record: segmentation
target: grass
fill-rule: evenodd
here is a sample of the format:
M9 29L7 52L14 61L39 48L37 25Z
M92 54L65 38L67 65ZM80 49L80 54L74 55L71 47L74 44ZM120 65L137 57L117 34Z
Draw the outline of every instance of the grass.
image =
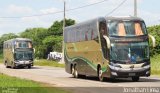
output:
M151 58L151 74L154 75L160 75L160 54L158 55L157 55Z
M3 63L3 55L4 54L0 53L0 63Z
M34 65L43 66L47 66L56 67L60 67L64 68L65 64L61 64L55 61L54 61L43 59L39 60L35 60L34 62Z
M0 54L0 59L4 58L3 57L3 54L1 52Z
M0 60L0 64L3 63L3 59L1 57Z
M16 77L12 77L2 74L0 74L0 85L2 93L69 93L69 92L58 88L52 87L48 87L48 85L43 85L40 83L28 80L15 78ZM11 92L5 92L9 90Z

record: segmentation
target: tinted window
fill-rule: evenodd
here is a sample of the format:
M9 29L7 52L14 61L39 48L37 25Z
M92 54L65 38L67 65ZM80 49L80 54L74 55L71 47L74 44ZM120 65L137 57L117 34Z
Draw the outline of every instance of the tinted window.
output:
M16 42L16 48L32 48L32 43L27 41L20 41Z
M109 35L112 36L135 36L146 35L147 33L146 28L144 22L140 21L113 21L109 22Z

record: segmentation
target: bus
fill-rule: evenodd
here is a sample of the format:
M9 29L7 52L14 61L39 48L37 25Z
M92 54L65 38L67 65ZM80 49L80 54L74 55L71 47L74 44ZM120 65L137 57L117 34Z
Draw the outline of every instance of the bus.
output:
M83 76L97 76L101 82L102 81L103 81L105 77L110 78L127 78L131 77L133 82L134 81L138 81L140 76L146 76L146 77L150 76L150 72L151 64L150 66L149 44L149 36L153 42L153 46L155 46L155 38L147 33L147 30L144 22L145 21L140 18L136 17L101 17L80 23L70 26L66 27L64 33L64 52L65 68L66 72L70 73L71 74L76 78Z
M5 63L6 68L10 67L13 68L22 67L26 67L31 68L32 65L33 67L34 50L32 44L32 40L25 38L17 38L9 40L8 40L4 42L3 47L4 65Z

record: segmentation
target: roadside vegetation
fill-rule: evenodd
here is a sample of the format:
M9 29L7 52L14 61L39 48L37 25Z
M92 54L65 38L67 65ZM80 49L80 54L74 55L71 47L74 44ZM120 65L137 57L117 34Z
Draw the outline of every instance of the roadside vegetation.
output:
M0 85L2 93L69 93L70 92L54 87L49 87L49 86L44 84L43 86L41 83L40 83L28 80L15 78L16 77L12 77L2 74L0 74ZM8 92L7 91L7 90L11 90Z
M160 77L160 54L158 55L157 55L151 58L151 74L154 75L159 75Z
M150 42L150 49L151 63L151 74L154 75L160 75L160 36L159 38L160 32L160 25L155 25L157 26L152 26L147 28L149 33L150 34L154 36L156 40L156 46L154 49L151 45L153 43Z
M34 62L34 65L42 66L46 66L57 67L62 67L63 68L65 64L61 64L56 61L49 60L43 59L39 60L35 60Z
M3 63L3 55L4 54L0 53L0 63Z

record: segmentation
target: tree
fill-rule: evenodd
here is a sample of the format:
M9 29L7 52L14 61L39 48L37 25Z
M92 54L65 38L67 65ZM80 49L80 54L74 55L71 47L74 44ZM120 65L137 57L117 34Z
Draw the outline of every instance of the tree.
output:
M152 26L147 28L149 33L150 34L154 36L156 40L156 47L154 48L152 47L151 42L150 40L150 55L153 56L159 54L160 54L160 36L159 38L160 32L160 25L155 25L157 26Z
M2 52L3 46L3 42L9 40L10 39L17 38L19 36L13 33L8 33L10 34L5 34L0 37L0 55Z
M63 20L59 21L55 21L52 26L48 29L48 34L56 36L62 36L63 34ZM75 24L75 20L70 19L66 19L65 22L66 22L65 26L75 25L73 24Z
M47 34L49 35L43 40L43 44L46 46L47 50L46 48L46 54L47 54L52 51L55 51L62 52L62 47L63 33L63 20L59 21L55 21L51 27L49 28ZM65 26L75 25L73 24L75 24L75 20L70 19L66 19L65 22L66 22Z
M50 36L46 37L43 41L43 44L47 46L45 47L47 47L49 51L56 51L61 52L62 48L61 46L62 40L62 36Z

